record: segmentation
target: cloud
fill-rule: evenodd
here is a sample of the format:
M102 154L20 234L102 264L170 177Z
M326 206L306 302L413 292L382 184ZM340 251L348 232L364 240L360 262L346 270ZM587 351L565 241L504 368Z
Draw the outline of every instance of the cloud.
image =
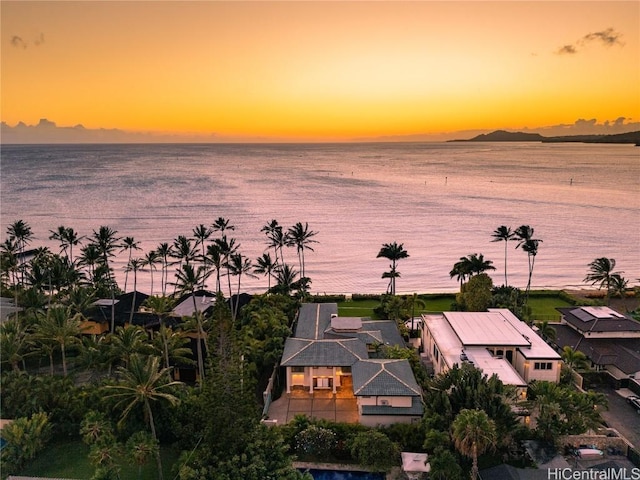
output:
M595 43L599 43L605 46L609 47L617 45L622 47L624 44L621 40L622 34L616 31L611 27L606 29L601 31L589 33L585 35L574 43L565 45L559 48L556 53L560 55L571 54L576 54L580 51L581 47L586 47L590 44Z
M586 34L583 38L581 42L586 43L594 41L599 41L606 46L619 45L621 46L624 45L620 39L622 35L619 33L614 31L611 27L603 31Z
M14 35L11 38L11 45L17 48L21 48L25 49L27 48L27 44L20 36Z
M41 32L36 36L32 42L28 42L22 37L18 35L13 35L11 38L11 45L17 48L27 49L30 44L37 47L45 43L44 33Z
M565 45L559 49L557 53L562 55L565 54L576 54L577 50L575 46L573 45Z

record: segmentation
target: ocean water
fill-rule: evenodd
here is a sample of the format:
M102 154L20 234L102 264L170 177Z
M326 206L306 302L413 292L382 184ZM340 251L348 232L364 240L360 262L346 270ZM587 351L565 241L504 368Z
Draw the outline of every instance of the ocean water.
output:
M536 288L581 288L590 261L601 256L617 259L617 268L635 285L640 277L640 148L624 145L505 143L371 143L367 144L95 145L2 146L0 165L0 226L4 241L7 226L18 218L28 222L34 233L33 246L48 246L58 252L58 243L47 239L51 231L64 224L87 236L104 224L139 241L143 253L180 235L190 236L195 225L209 225L221 215L237 227L231 234L240 244L240 252L254 260L267 250L266 236L259 229L274 218L284 227L307 222L319 241L306 254L306 270L313 293L382 293L388 284L381 276L390 262L375 257L383 243L400 242L410 255L398 263L397 293L457 291L459 285L448 273L459 258L476 252L493 261L497 271L489 272L497 285L504 283L504 242L492 242L491 233L499 226L531 225L541 242L531 283ZM525 287L527 279L527 255L512 243L508 250L508 272L510 285ZM243 278L243 291L258 292L266 290L266 278ZM115 269L122 287L126 257L124 253L115 258ZM138 273L138 289L149 292L150 273ZM285 251L285 260L298 268L294 248Z

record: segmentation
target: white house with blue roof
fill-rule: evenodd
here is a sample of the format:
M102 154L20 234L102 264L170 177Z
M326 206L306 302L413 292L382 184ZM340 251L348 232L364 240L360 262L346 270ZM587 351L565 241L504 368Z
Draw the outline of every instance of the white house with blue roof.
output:
M381 345L406 347L395 322L386 320L373 320L355 317L339 317L337 303L326 304L303 304L300 309L294 335L286 340L281 363L286 372L286 391L291 394L292 389L306 389L311 396L317 390L331 390L335 395L339 388L352 388L358 406L359 422L368 425L384 425L393 423L419 421L423 412L421 390L416 381L408 361L401 359L386 359L372 358Z

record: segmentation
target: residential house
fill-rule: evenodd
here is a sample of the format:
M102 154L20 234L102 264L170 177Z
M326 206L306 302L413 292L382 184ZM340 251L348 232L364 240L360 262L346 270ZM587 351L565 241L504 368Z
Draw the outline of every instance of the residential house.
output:
M602 370L608 372L618 387L625 387L630 379L640 379L640 322L628 317L605 306L581 306L573 307L557 308L561 315L561 323L552 325L556 328L556 336L555 343L559 349L569 346L574 350L583 352L589 359L596 370Z
M560 355L552 348L524 322L520 320L508 309L490 309L486 312L446 312L436 315L423 315L423 333L424 357L433 367L434 374L438 374L464 362L472 363L490 377L495 373L504 384L516 386L521 399L526 396L527 384L533 380L559 381L561 365Z
M350 317L339 317L337 303L326 304L303 304L300 309L294 335L286 340L281 362L286 374L286 392L291 393L292 389L306 389L312 396L315 390L331 390L334 395L339 388L351 389L357 401L359 422L368 425L386 424L417 421L423 413L421 392L407 360L377 358L381 346L406 346L394 321Z

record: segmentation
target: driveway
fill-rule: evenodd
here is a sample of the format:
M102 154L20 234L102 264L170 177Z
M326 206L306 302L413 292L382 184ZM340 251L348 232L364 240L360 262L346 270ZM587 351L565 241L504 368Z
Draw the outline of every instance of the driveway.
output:
M637 450L640 449L640 416L633 407L626 402L625 396L632 393L627 390L621 390L617 391L613 389L604 387L600 387L596 390L606 394L609 404L609 409L601 412L603 418L608 426L615 429L631 443Z

